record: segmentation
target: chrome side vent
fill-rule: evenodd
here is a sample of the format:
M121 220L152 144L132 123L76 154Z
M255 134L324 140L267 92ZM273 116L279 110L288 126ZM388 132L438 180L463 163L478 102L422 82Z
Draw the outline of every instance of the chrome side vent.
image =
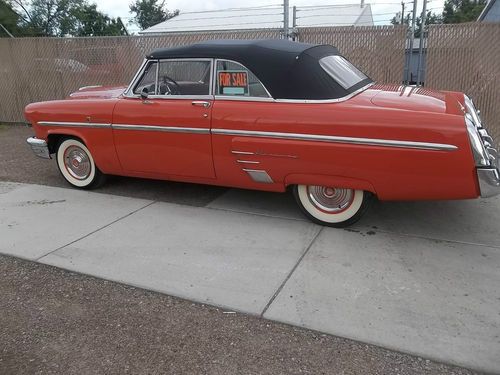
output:
M243 171L244 171L251 177L253 181L260 183L274 183L274 182L267 172L265 170L245 169L244 167Z

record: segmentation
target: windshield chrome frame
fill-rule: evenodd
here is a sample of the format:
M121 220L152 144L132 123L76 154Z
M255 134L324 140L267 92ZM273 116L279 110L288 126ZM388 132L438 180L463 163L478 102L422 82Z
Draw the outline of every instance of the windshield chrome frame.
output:
M125 92L123 96L130 98L140 98L140 94L134 94L133 90L143 76L145 69L149 62L157 62L156 75L156 83L155 94L151 95L148 95L148 99L187 99L185 100L197 99L214 100L214 95L212 94L213 80L213 73L214 59L210 58L177 58L173 59L144 59L143 63ZM210 74L209 83L209 95L158 95L157 93L159 69L160 63L166 61L207 61L210 63L209 70Z

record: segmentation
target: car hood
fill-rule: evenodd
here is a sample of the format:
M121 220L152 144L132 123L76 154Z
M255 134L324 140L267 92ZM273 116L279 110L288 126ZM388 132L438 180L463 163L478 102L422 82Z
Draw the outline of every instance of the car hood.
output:
M87 86L81 88L77 91L71 94L70 97L72 99L94 99L98 98L105 99L109 99L116 98L123 94L126 89L126 86L107 87L99 86Z
M380 107L393 109L439 113L457 114L458 115L463 114L462 106L460 104L455 93L434 90L422 87L395 85L381 85L377 84L364 91L362 95L366 97L369 96L372 104Z

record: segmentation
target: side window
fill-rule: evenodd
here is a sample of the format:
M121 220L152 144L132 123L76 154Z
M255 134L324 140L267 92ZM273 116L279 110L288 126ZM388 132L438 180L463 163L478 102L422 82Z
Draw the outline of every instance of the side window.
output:
M256 76L241 64L225 60L217 60L216 79L216 95L231 96L257 97L268 98L269 96L265 88Z
M207 60L188 60L184 61L178 60L165 60L160 62L158 78L159 83L157 95L210 95L210 90L211 62Z
M156 86L156 82L157 62L150 62L147 66L144 73L142 77L138 83L133 90L134 94L140 94L145 88L150 95L155 95Z

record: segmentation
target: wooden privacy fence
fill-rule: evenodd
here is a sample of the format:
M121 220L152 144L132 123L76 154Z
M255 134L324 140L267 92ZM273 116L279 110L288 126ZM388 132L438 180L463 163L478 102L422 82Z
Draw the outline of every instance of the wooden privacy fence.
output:
M429 31L427 53L427 65L426 86L428 87L465 92L470 96L481 111L482 120L499 147L500 143L500 23L469 23L461 24L431 26Z
M146 54L156 48L188 44L211 39L264 39L281 37L281 29L264 29L235 32L220 32L173 34L150 36L76 38L18 38L14 39L0 38L0 122L24 122L23 109L27 104L32 102L65 98L80 87L90 85L124 85L128 84ZM385 26L375 27L334 27L301 29L297 39L304 42L333 44L337 46L343 54L364 70L375 80L394 83L401 82L404 53L404 29L399 27Z

